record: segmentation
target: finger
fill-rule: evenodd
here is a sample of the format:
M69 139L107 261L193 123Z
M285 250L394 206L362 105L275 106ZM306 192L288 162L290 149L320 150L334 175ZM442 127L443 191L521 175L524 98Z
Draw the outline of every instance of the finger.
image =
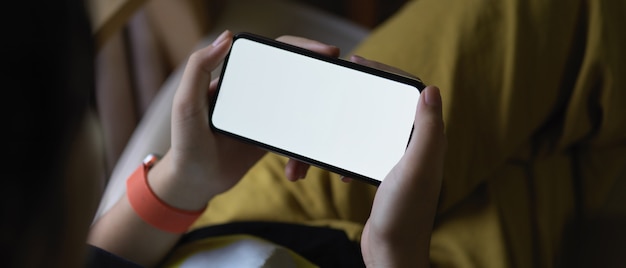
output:
M209 90L212 91L216 90L217 88L217 87L219 80L219 76L215 78L210 82Z
M301 37L286 35L277 38L276 40L282 42L297 46L306 49L328 56L333 57L338 57L340 53L340 49L335 46L325 44L318 41L313 40Z
M414 129L410 142L404 155L380 185L377 192L369 222L370 228L375 228L378 235L399 244L414 245L408 248L421 247L427 247L440 192L443 173L443 160L446 145L443 125L441 97L438 88L430 86L422 91L416 111ZM407 230L414 230L408 233Z
M409 174L413 174L417 177L441 177L439 173L442 173L442 166L446 143L442 113L442 107L441 96L438 88L433 86L429 86L422 91L415 116L414 129L411 140L403 157L399 162ZM435 172L438 174L423 174ZM413 163L422 163L420 166Z
M229 31L225 31L214 41L212 45L206 47L195 52L190 56L185 69L180 87L176 95L176 101L183 104L181 108L190 107L198 107L206 101L205 97L209 88L212 70L219 66L225 57L232 41L232 33Z
M445 151L445 139L441 97L438 88L430 86L423 90L418 103L415 116L414 130L408 147L403 157L380 185L377 191L371 213L365 228L363 242L381 244L376 242L384 241L390 248L389 252L393 252L395 256L411 257L410 262L428 259L428 250L442 182L443 170L443 159Z
M296 180L301 179L305 178L309 168L310 168L310 165L293 159L289 159L285 167L285 174L288 180L293 181L298 181Z
M211 99L214 97L215 97L216 89L217 91L217 86L219 82L219 77L217 77L212 80L211 81L209 87L208 94L208 98Z
M341 176L341 178L340 178L342 182L347 183L349 183L353 181L353 179L349 177Z
M350 61L359 64L377 69L382 70L393 73L413 78L422 81L418 77L412 74L398 68L391 66L375 61L367 59L361 56L355 55L350 56Z

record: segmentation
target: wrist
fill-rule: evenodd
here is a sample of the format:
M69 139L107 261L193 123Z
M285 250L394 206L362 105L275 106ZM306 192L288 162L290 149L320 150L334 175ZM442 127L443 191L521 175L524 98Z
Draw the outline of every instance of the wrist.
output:
M126 182L127 188L127 199L135 213L145 222L157 229L169 233L180 234L186 232L191 225L201 216L204 211L206 204L199 209L193 209L187 204L181 206L181 203L175 204L178 206L172 206L173 195L167 195L167 193L171 193L170 189L159 197L155 190L150 185L147 173L154 167L158 159L153 155L149 155L144 160L143 164L137 168ZM177 191L176 188L171 190Z
M406 237L400 237L386 233L382 233L372 230L371 222L367 222L363 232L361 241L362 247L362 251L366 267L430 267L429 251L430 247L430 236L426 237L416 237L406 233Z
M154 192L157 197L170 206L183 210L196 211L205 208L209 200L214 196L209 192L210 188L206 179L198 179L193 176L183 175L172 161L170 156L167 153L153 168L148 171L147 176L149 186Z

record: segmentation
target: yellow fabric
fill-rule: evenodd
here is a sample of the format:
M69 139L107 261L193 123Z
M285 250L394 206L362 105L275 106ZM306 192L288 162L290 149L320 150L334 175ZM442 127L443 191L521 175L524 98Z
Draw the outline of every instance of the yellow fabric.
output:
M554 267L563 258L573 257L559 255L564 228L577 214L577 202L583 218L604 212L609 195L624 195L611 189L619 180L624 180L626 161L626 57L623 49L626 45L626 38L620 25L625 25L625 1L555 1L422 0L409 2L400 12L378 29L356 50L357 54L401 68L420 77L428 84L439 85L444 102L444 120L449 144L440 209L440 221L466 221L445 216L467 213L461 207L477 196L487 195L489 202L493 203L503 236L480 240L482 244L505 243L506 253L503 257L508 266L527 267ZM455 266L468 267L502 267L502 259L494 256L485 263L478 262L488 252L477 252L473 258L465 258L457 252L444 257L460 261ZM449 249L462 247L469 242L450 236L438 241L442 230L436 228L433 243ZM441 258L434 258L434 264L449 263ZM474 227L463 232L475 232ZM476 189L486 188L484 194Z
M206 211L191 228L193 229L204 226L237 221L269 221L295 223L338 228L345 230L349 238L353 240L359 240L365 222L368 218L376 187L360 182L356 182L348 184L342 182L338 175L313 167L308 171L307 178L296 183L290 182L284 176L284 169L286 158L271 153L262 158L235 187L226 193L216 197L210 202Z
M448 145L443 187L438 216L432 240L431 261L436 267L555 267L564 259L576 256L561 256L563 233L572 220L604 213L626 213L620 191L614 185L624 185L626 173L626 62L626 36L621 29L625 24L626 1L460 0L421 0L410 2L359 46L355 53L405 70L422 78L426 83L439 86L442 91ZM233 190L215 199L194 227L234 221L261 220L332 226L346 230L351 239L358 240L376 189L362 183L343 184L335 175L318 169L311 170L306 180L296 183L287 182L283 176L284 158L269 154L252 169Z

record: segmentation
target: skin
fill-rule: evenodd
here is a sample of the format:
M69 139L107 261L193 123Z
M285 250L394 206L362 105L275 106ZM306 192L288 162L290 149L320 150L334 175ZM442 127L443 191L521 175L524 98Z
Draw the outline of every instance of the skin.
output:
M429 254L430 239L440 191L446 144L442 114L441 96L437 87L427 87L422 93L416 113L413 137L404 156L386 177L378 188L370 217L366 223L361 240L361 247L365 263L369 267L429 267ZM285 172L289 180L294 181L304 178L310 165L290 159L285 168ZM411 74L390 66L354 55L349 59L356 63L411 77L417 78ZM342 177L343 182L351 182L352 178Z
M211 73L223 60L232 42L232 34L226 30L213 44L194 53L189 59L180 85L173 100L171 148L148 174L149 185L160 198L172 206L182 209L195 211L204 208L213 197L232 188L243 176L266 152L260 149L212 132L207 124L210 100L216 88L215 79L212 83ZM441 184L445 139L441 114L441 99L437 87L429 87L423 91L416 113L414 136L404 156L379 187L370 216L362 236L362 250L365 262L370 267L394 267L399 266L428 267L428 251L431 231ZM124 195L114 207L93 224L88 237L88 243L145 266L155 266L168 253L179 239L180 235L163 232L142 221L134 212ZM296 45L326 55L336 57L340 54L338 48L307 39L291 36L282 36L276 40ZM290 161L285 168L287 179L294 180L304 177L309 166L295 161ZM354 62L387 69L381 64L353 57Z

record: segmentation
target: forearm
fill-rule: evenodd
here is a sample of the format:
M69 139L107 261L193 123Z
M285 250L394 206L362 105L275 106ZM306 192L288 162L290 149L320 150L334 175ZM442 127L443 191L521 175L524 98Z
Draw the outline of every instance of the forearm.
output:
M149 267L156 265L171 249L180 237L180 235L165 232L157 229L146 223L135 214L125 195L109 212L104 215L93 225L88 238L88 243L94 246L98 247L144 266Z
M180 234L163 231L144 221L132 207L127 195L123 196L117 203L92 226L88 240L88 243L145 266L153 266L159 263L171 250L181 236ZM148 174L148 182L157 197L169 205L183 210L194 211L200 210L205 207L211 194L205 192L206 186L200 183L177 178L171 164L170 158L166 155Z

